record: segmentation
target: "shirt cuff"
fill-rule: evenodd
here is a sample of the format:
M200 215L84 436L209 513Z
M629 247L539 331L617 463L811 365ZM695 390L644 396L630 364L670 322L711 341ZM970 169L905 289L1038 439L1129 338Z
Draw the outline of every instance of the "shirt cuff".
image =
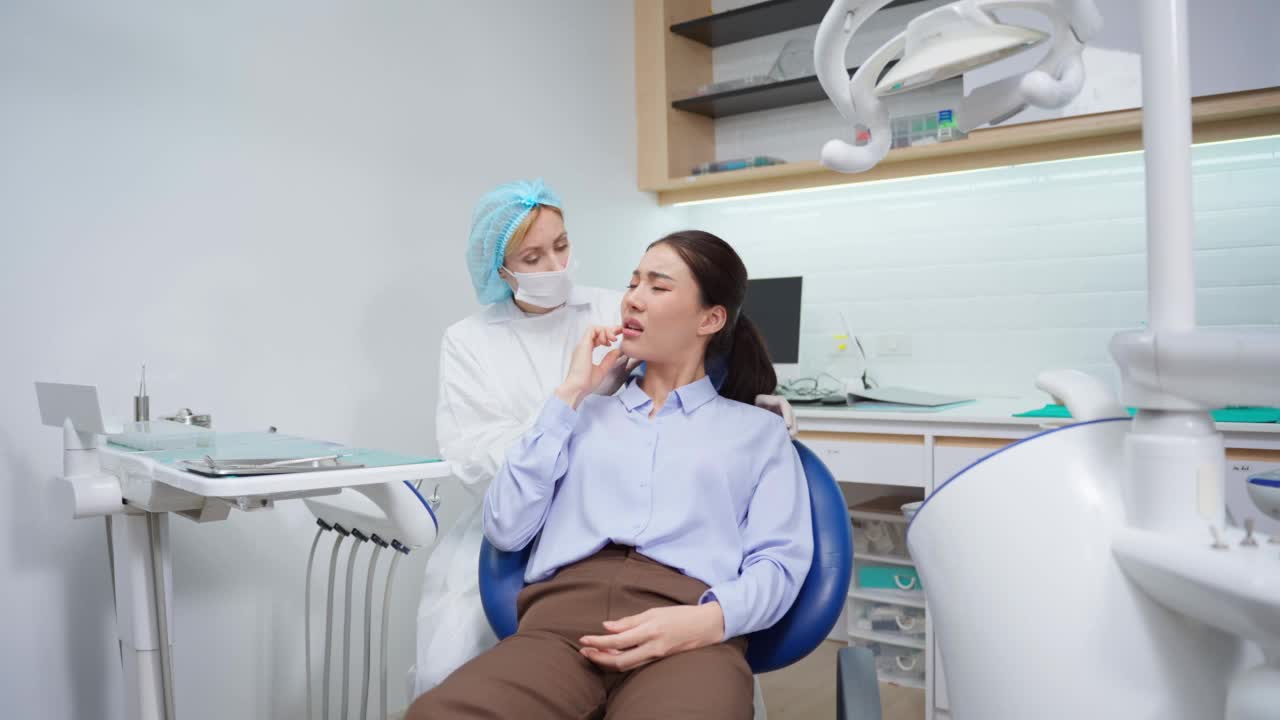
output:
M553 395L544 405L534 425L540 432L565 441L571 435L580 413L572 408L559 398Z
M722 611L724 626L724 633L723 642L743 634L743 620L741 616L739 599L732 583L726 583L712 588L705 591L698 601L699 605L711 602L718 602Z

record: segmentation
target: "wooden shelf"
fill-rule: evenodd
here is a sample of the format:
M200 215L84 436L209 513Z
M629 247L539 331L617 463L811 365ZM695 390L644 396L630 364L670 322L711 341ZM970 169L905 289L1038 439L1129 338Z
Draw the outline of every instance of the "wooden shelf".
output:
M637 134L637 185L642 190L654 190L672 177L690 172L695 167L715 160L715 122L709 118L673 109L672 100L693 96L698 88L713 80L711 49L667 30L673 24L710 15L710 0L634 0Z
M670 32L713 48L819 23L831 5L830 0L769 0L733 10L688 20L670 25ZM915 3L923 0L898 0L885 7L891 8Z
M641 189L656 191L660 205L736 197L789 190L854 184L865 182L1141 150L1141 109L1134 109L976 130L963 140L891 150L878 166L864 173L846 175L831 171L812 161L676 178ZM1194 141L1207 142L1280 134L1280 87L1195 98L1192 108Z
M724 13L712 13L710 0L634 0L637 128L637 188L655 193L661 205L704 201L1093 156L1140 150L1142 146L1140 108L977 130L962 140L891 150L879 164L865 173L841 174L825 169L815 160L692 176L690 169L716 160L716 117L822 99L812 77L696 98L696 89L713 81L711 46L743 40L820 21L829 0L771 0ZM1194 139L1199 143L1280 134L1280 87L1196 98L1192 106ZM854 137L850 126L845 139Z
M827 100L816 75L677 100L671 103L673 108L711 118L717 118Z

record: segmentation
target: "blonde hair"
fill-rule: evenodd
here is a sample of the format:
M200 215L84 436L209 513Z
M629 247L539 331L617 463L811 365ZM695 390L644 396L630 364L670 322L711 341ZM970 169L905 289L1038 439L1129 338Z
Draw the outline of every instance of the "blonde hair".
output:
M524 243L529 229L540 213L544 209L555 212L563 221L563 213L560 209L553 206L539 204L534 207L517 226L508 242L504 252L504 262L508 260L520 250Z

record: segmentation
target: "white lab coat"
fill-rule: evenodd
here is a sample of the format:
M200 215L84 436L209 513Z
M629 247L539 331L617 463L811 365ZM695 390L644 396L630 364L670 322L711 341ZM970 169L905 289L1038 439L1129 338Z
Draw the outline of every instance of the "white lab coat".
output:
M470 493L465 506L456 507L457 521L440 539L429 558L419 607L415 691L418 695L438 685L456 668L498 642L484 616L478 590L478 554L483 535L481 499L503 462L507 448L531 426L540 408L566 375L574 348L591 326L619 323L622 292L577 286L565 306L540 316L526 315L510 300L495 304L449 327L444 336L441 350L439 392L436 427L440 455L454 464L456 473Z

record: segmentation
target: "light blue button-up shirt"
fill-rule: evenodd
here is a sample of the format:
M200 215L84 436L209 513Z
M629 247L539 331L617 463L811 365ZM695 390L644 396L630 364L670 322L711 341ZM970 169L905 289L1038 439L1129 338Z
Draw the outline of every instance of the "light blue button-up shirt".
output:
M656 416L649 418L653 403L634 379L616 396L588 396L576 411L557 398L548 400L534 426L509 451L505 463L486 492L483 530L491 543L500 550L515 551L538 538L525 572L526 583L547 579L560 568L590 556L611 542L635 547L640 553L711 586L701 601L718 600L724 613L726 639L769 627L782 617L795 599L812 561L813 545L809 495L800 460L781 418L767 411L721 397L706 377L672 392Z

